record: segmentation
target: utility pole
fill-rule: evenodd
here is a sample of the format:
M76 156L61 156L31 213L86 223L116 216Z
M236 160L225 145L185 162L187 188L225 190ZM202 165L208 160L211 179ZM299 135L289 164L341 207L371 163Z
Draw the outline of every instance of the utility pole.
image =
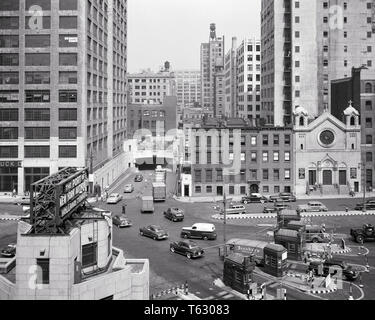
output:
M367 211L366 202L366 171L365 162L361 163L360 164L362 169L361 172L362 172L361 174L363 181L363 212L365 212Z
M226 218L227 220L226 213L227 213L226 206L227 202L225 190L224 191L223 201L224 209L224 250L225 258L227 255L227 249L226 242L227 244L226 237L226 221L227 223Z
M90 151L90 155L88 161L89 159L89 173L91 176L91 178L94 173L93 163L94 157L92 147L91 145ZM89 184L90 194L93 194L93 181L90 181Z

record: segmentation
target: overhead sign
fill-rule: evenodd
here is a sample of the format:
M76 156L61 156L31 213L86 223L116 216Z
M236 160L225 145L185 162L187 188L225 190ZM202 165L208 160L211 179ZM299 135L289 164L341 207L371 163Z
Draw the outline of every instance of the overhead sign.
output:
M22 161L0 161L0 167L5 168L18 168L22 167Z
M63 218L68 215L78 207L83 204L86 200L88 196L87 192L88 186L88 170L83 170L75 175L70 179L63 182L58 186L60 190L58 199L59 203L58 207L60 212L60 217Z

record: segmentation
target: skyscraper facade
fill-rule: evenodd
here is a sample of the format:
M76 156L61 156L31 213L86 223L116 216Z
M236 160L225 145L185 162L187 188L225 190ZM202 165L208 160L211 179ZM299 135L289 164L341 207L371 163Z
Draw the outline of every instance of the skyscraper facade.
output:
M196 105L201 103L201 75L199 70L178 70L174 72L176 84L176 89L178 101L178 107L182 109L186 107L193 107Z
M216 32L216 25L211 23L210 28L210 32L209 43L201 43L201 84L202 88L201 90L202 98L201 104L203 108L208 109L214 114L215 90L215 77L216 72L223 72L224 66L224 58L225 52L224 37L217 37Z
M122 152L122 145L126 135L126 111L127 99L126 95L127 41L127 0L1 0L0 6L0 192L8 192L15 189L19 194L30 190L30 184L65 167L90 167L94 170L102 167Z
M350 76L352 67L365 66L369 69L363 71L363 77L367 79L374 78L375 74L373 39L375 35L375 1L371 0L365 1L360 0L348 1L341 0L331 1L316 0L310 1L300 1L286 0L280 1L262 0L262 96L262 113L269 123L277 125L284 125L292 122L292 113L299 106L305 108L313 118L330 109L330 81Z

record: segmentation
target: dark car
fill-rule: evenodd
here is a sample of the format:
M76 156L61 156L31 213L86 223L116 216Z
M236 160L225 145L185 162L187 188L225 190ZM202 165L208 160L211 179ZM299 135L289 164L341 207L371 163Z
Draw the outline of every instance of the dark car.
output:
M184 214L183 210L176 208L169 208L168 210L164 212L164 216L165 218L174 222L182 222L184 219Z
M199 258L204 256L204 250L201 248L195 243L191 241L181 241L177 242L174 242L170 244L170 251L173 253L177 253L186 256L188 259Z
M132 226L132 221L124 216L117 215L115 216L114 216L112 220L113 220L113 225L117 226L119 228L127 228Z
M242 202L243 204L256 203L264 203L268 201L268 200L265 196L261 196L263 195L256 193L254 193L249 196L242 197L241 203Z
M1 256L8 258L12 258L15 257L16 253L16 244L9 244L9 245L1 250Z
M135 182L142 182L143 180L143 176L141 175L136 175L134 179Z
M322 265L323 276L327 276L330 274L337 274L338 270L341 270L343 276L348 280L353 281L357 279L359 275L358 271L356 271L353 267L349 265L345 262L341 260L331 259L329 259L323 262L321 261L314 261L310 262L309 266L309 270L310 270L314 271L315 275L319 275L319 266Z
M265 207L263 211L263 213L271 214L272 213L277 213L278 211L278 209L274 207Z
M366 203L366 209L369 210L375 210L375 200L368 200ZM362 211L364 208L364 204L362 203L355 205L355 210L358 211Z
M366 224L361 227L356 228L352 228L350 232L351 235L356 242L361 244L365 242L374 241L375 241L375 227L371 224Z
M140 229L140 235L143 236L151 238L155 240L165 240L169 238L169 234L164 230L161 227L153 225L149 225L151 226L145 227Z
M294 194L283 192L285 193L280 193L279 197L282 201L289 202L295 202L297 201L296 196L292 195Z

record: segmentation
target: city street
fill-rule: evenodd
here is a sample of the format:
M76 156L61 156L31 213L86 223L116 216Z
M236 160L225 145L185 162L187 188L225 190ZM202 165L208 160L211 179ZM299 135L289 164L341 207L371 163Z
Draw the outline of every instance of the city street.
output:
M223 263L219 256L219 247L224 241L223 222L210 218L215 212L213 203L181 203L169 197L165 203L155 203L155 214L141 214L141 196L152 193L151 186L153 177L151 172L142 172L144 179L141 183L134 182L134 175L129 176L126 180L118 182L113 191L123 195L124 200L116 205L108 205L100 201L95 206L111 211L114 215L122 213L122 206L126 204L126 215L133 221L133 227L126 229L119 229L115 226L113 240L116 247L123 249L127 258L149 258L151 267L150 280L150 294L156 294L167 289L181 285L188 281L190 292L203 299L213 300L218 299L237 299L239 298L215 286L213 282L223 276ZM196 241L205 251L205 257L197 260L189 260L184 256L173 254L169 251L169 242L180 240L181 227L187 227L199 222L214 223L218 233L218 239L214 241ZM261 220L245 220L228 222L226 229L226 239L238 238L264 240L271 240L266 233L277 223L272 219L263 219ZM334 230L336 234L349 235L350 227L375 222L373 217L327 218L315 218L311 223L318 224L325 223L328 231ZM138 228L156 224L169 232L170 238L164 241L157 241L140 236ZM291 288L287 288L287 297L294 300L327 298L332 299L342 299L348 296L348 291L339 292L328 295L316 296L306 294ZM16 240L16 222L0 222L0 247ZM363 274L364 291L366 299L375 299L375 286L370 284L375 283L375 269L372 267L370 273ZM185 221L178 223L171 222L163 217L163 212L170 207L178 207L185 211ZM347 239L347 244L353 247L353 253L342 257L346 261L355 265L365 266L364 257L357 255L358 245ZM330 210L341 210L342 206L353 205L353 200L324 201ZM22 208L14 205L1 205L1 213L13 214L17 215L22 214ZM369 243L365 246L370 250L369 259L370 265L375 267L375 243ZM175 182L174 175L168 173L168 194L175 192ZM129 183L133 184L136 190L131 194L124 194L124 186ZM275 296L278 283L268 287L268 293ZM258 212L264 205L249 205L248 210ZM269 281L261 277L256 280L260 283ZM349 289L346 284L344 288Z

